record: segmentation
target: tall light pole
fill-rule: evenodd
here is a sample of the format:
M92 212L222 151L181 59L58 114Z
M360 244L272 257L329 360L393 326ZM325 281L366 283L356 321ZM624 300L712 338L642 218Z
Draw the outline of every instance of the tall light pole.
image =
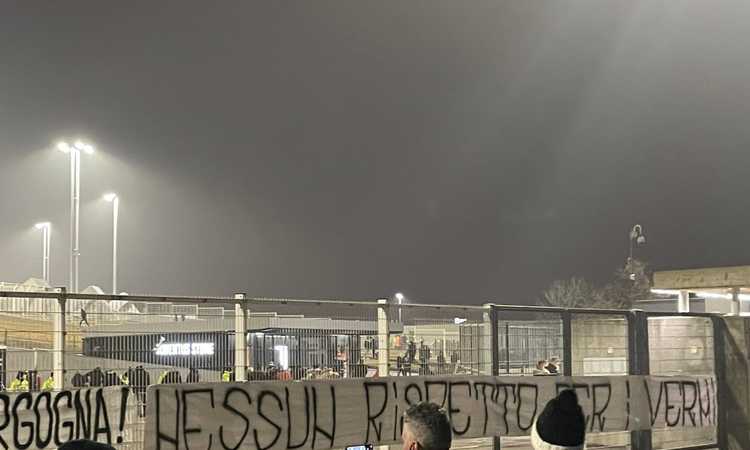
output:
M35 228L42 231L42 277L47 284L50 284L50 249L51 235L50 231L51 225L49 222L42 222L35 224Z
M112 263L112 291L113 295L117 295L117 247L118 225L119 201L119 197L114 193L109 193L104 195L104 200L113 203L113 240Z
M405 297L404 297L403 293L399 292L397 292L394 297L395 297L399 306L398 311L398 315L399 323L402 323L402 310L400 306L402 304Z
M79 249L79 222L80 184L80 157L81 151L91 155L94 151L94 147L79 140L71 146L64 141L57 144L58 150L70 155L71 187L71 233L70 274L69 279L70 287L72 292L78 292L78 263L80 254Z

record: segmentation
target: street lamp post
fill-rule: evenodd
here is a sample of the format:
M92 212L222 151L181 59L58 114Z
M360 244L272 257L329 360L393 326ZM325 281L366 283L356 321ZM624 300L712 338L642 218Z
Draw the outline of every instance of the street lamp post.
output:
M94 151L94 147L81 141L76 141L72 146L63 141L57 144L58 150L70 155L71 187L71 243L69 283L72 292L78 292L78 282L79 278L78 274L79 260L79 226L80 182L80 155L81 151L91 155Z
M646 244L646 238L644 233L643 228L640 224L635 224L632 228L629 234L629 256L627 262L627 269L631 271L631 275L630 276L631 280L635 280L635 275L632 271L632 266L634 243L636 246Z
M399 323L402 323L402 310L400 306L401 306L405 297L404 296L401 292L395 293L395 297L399 306L398 311L398 317Z
M119 202L119 197L113 193L104 194L104 199L109 202L113 203L113 240L112 263L112 291L113 295L117 295L117 248L118 226Z
M35 228L42 231L42 277L47 284L50 284L50 247L51 237L50 228L51 226L49 222L40 222L35 225Z

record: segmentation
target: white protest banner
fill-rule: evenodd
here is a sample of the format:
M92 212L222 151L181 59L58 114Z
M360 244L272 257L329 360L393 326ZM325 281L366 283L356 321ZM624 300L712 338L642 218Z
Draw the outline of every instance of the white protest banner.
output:
M422 401L432 401L444 407L452 424L455 438L526 435L547 401L564 388L575 388L586 417L588 433L674 427L710 427L716 424L716 387L713 377L655 377L633 376L603 377L460 377L407 377L329 381L224 383L186 385L158 385L149 389L145 445L146 450L212 449L299 450L330 449L365 443L377 445L397 442L400 438L403 412L412 404Z
M47 392L0 393L0 449L55 449L69 440L85 438L105 443L116 444L123 441L126 413L130 389L126 387L103 387Z

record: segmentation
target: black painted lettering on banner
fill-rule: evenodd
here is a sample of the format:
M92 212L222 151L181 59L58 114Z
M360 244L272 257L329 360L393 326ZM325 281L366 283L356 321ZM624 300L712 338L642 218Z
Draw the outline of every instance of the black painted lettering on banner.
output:
M421 389L419 385L415 383L410 383L405 387L404 392L404 399L407 405L410 406L417 404L423 401ZM417 394L413 394L414 391Z
M76 415L76 439L90 439L91 435L91 405L90 390L76 390L74 396L74 404ZM81 398L84 394L85 405Z
M606 419L604 415L610 403L612 395L612 387L610 383L604 383L600 384L592 384L592 414L590 431L594 431L596 423L599 432L604 432ZM602 396L600 391L606 391L606 400L602 401ZM597 398L598 392L600 392Z
M223 408L240 418L244 423L244 429L241 437L235 446L231 447L227 444L224 438L224 426L223 424L219 426L219 439L224 450L238 450L242 445L248 434L250 426L250 422L247 416L241 410L234 407L230 402L230 398L235 394L243 395L249 409L252 403L249 394L244 389L237 387L230 387L225 394L223 404L222 403Z
M697 403L698 388L695 381L681 381L682 407L683 412L682 419L682 426L686 425L686 419L689 419L694 428L696 425L696 419L694 409ZM688 404L688 397L687 393L689 389L691 391L690 398L692 401Z
M427 380L425 383L425 395L426 401L431 402L438 404L441 408L445 408L447 400L448 388L448 383L445 381L434 381ZM437 401L438 396L433 396L431 388L440 386L442 389L442 393L441 400Z
M658 396L656 401L656 405L653 404L653 400L648 379L643 379L644 390L647 397L648 405L649 406L650 424L652 428L656 421L662 399L663 385L659 384Z
M487 430L489 416L488 405L487 403L488 399L486 391L488 387L492 389L490 393L490 399L494 398L494 383L481 382L477 382L474 384L474 388L476 396L476 400L479 400L480 391L481 392L483 408L483 430L482 434L486 436Z
M129 386L122 386L120 394L121 396L120 409L119 434L116 441L119 444L123 442L123 437L125 429L127 407L130 390Z
M328 448L333 448L336 432L336 398L334 386L329 386L331 399L329 411L331 411L330 426L330 430L325 430L319 423L319 414L318 401L317 389L314 385L312 388L313 408L314 413L313 416L313 425L312 448L316 448L315 443L317 434L321 434L329 440L330 444Z
M189 396L204 395L208 395L210 402L210 407L212 411L215 407L214 396L214 390L210 388L201 388L197 389L184 389L181 394L182 412L182 435L186 450L190 450L189 439L190 434L202 434L202 427L197 427L189 426L188 419L196 416L195 411L192 410ZM211 448L212 442L213 434L209 432L208 443L208 448ZM204 404L206 403L202 402L201 412L205 410Z
M679 408L679 404L676 405L670 402L670 386L675 386L678 393L680 389L680 382L676 381L663 381L660 391L662 388L664 391L665 408L664 415L664 419L667 427L671 428L676 426L679 422L681 417L681 411ZM674 420L670 420L670 410L676 410L676 415Z
M505 427L504 434L508 434L510 430L510 425L508 421L508 417L509 407L508 409L509 391L513 396L513 404L517 404L516 389L516 385L514 384L499 382L495 384L496 388L494 395L494 400L497 404L500 391L502 390L503 394L502 411L502 420Z
M23 421L19 420L19 410L23 401L26 405L24 409L29 410L32 405L32 397L30 393L25 392L17 396L12 408L12 416L14 424L13 431L13 442L16 449L24 450L30 447L34 440L34 426L33 422ZM28 429L28 439L23 442L20 441L21 429L23 428Z
M101 442L99 438L100 433L105 435L107 444L112 444L112 435L107 410L107 406L104 397L102 389L98 389L95 394L96 402L96 406L94 415L93 440Z
M630 392L630 384L629 380L625 380L626 396L626 414L625 421L626 419L625 428L627 431L630 427L630 417L631 413L630 400L631 393Z
M467 381L460 381L456 382L450 381L448 389L448 411L449 421L451 421L453 433L458 436L464 435L469 429L471 425L471 415L466 412L466 418L465 425L462 429L457 428L457 416L461 413L461 409L454 406L456 402L454 402L454 392L457 392L459 387L465 388L467 394L467 398L472 398L472 393L471 384Z
M2 411L3 419L4 419L0 425L0 433L6 429L10 423L11 418L9 412L10 408L9 407L10 399L8 395L0 393L0 400L3 404ZM8 445L4 438L0 435L0 443L4 450L8 450Z
M399 407L398 396L398 392L396 382L392 383L394 395L395 402L394 400L394 409L393 432L393 440L395 441L397 438L397 433L400 433L403 428L403 416L399 417L399 412L398 405Z
M701 426L713 424L712 417L712 403L710 393L710 389L708 380L704 380L704 385L702 393L700 387L700 382L698 382L699 391L697 395L698 397L699 421ZM704 401L704 392L707 396Z
M52 408L52 400L50 392L44 392L38 395L34 403L34 411L37 425L35 439L35 446L42 449L49 445L53 437L53 428L54 420ZM44 406L43 410L46 412L46 416L43 420L40 405L44 400ZM46 431L43 424L46 424Z
M155 431L156 446L157 450L161 450L163 442L170 444L176 449L179 449L179 429L180 409L181 407L179 393L176 389L173 392L175 399L174 398L175 406L175 436L169 436L162 431L160 426L161 418L161 413L160 409L161 401L160 397L162 391L157 389L155 392Z
M307 385L303 389L305 398L304 417L305 429L304 438L297 443L292 443L292 430L299 428L299 424L295 424L292 418L292 409L290 403L290 392L288 387L285 387L285 399L287 415L287 449L295 449L303 447L306 443L308 439L310 430L310 397Z
M256 427L253 432L255 442L257 450L267 450L274 446L280 438L282 429L275 421L264 413L264 405L267 403L273 403L266 400L268 398L275 400L275 402L278 407L279 412L283 412L283 405L281 400L275 392L268 390L262 390L257 397L257 414L269 425L275 429L275 434L273 438L269 440L268 445L261 445L260 440L260 435Z
M63 419L60 409L60 401L66 399L65 408L69 409L73 408L72 398L73 398L72 392L68 391L62 391L57 393L53 402L53 409L55 417L53 429L54 429L54 442L58 447L74 438L74 430L75 426L73 421L69 420L63 420ZM60 433L60 429L67 429L68 433L67 437L61 438Z
M517 396L517 427L523 431L527 431L531 429L536 418L538 407L539 389L536 384L518 383L517 388L518 393ZM523 389L525 388L534 391L534 398L533 402L534 409L528 424L522 424L521 416L523 399Z
M382 421L375 422L384 412L387 406L388 400L388 385L384 382L366 382L362 385L364 386L367 411L366 438L366 442L373 442L370 437L371 427L375 432L375 442L379 442L381 439L381 434L383 425ZM381 388L383 391L383 395L382 402L379 402L373 398L374 393L371 393L372 388ZM373 405L379 405L378 413L373 413Z

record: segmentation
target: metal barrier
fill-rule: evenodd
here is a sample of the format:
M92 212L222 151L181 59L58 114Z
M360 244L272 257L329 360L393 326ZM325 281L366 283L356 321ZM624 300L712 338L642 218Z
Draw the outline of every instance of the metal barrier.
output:
M9 387L18 376L27 377L30 390L38 390L50 377L56 389L129 383L140 403L132 412L140 425L131 431L122 448L138 448L142 427L146 385L160 383L189 383L201 381L324 379L377 376L458 375L474 374L493 375L634 375L715 374L720 380L723 354L714 338L720 334L721 319L712 314L678 314L596 309L571 309L487 304L480 306L459 306L412 304L395 305L385 300L354 301L251 298L241 293L230 297L168 297L73 294L61 289L54 292L0 292L0 383ZM589 437L589 448L672 449L706 449L724 446L722 415L714 429L594 434ZM514 437L470 443L474 447L523 446L526 440Z

